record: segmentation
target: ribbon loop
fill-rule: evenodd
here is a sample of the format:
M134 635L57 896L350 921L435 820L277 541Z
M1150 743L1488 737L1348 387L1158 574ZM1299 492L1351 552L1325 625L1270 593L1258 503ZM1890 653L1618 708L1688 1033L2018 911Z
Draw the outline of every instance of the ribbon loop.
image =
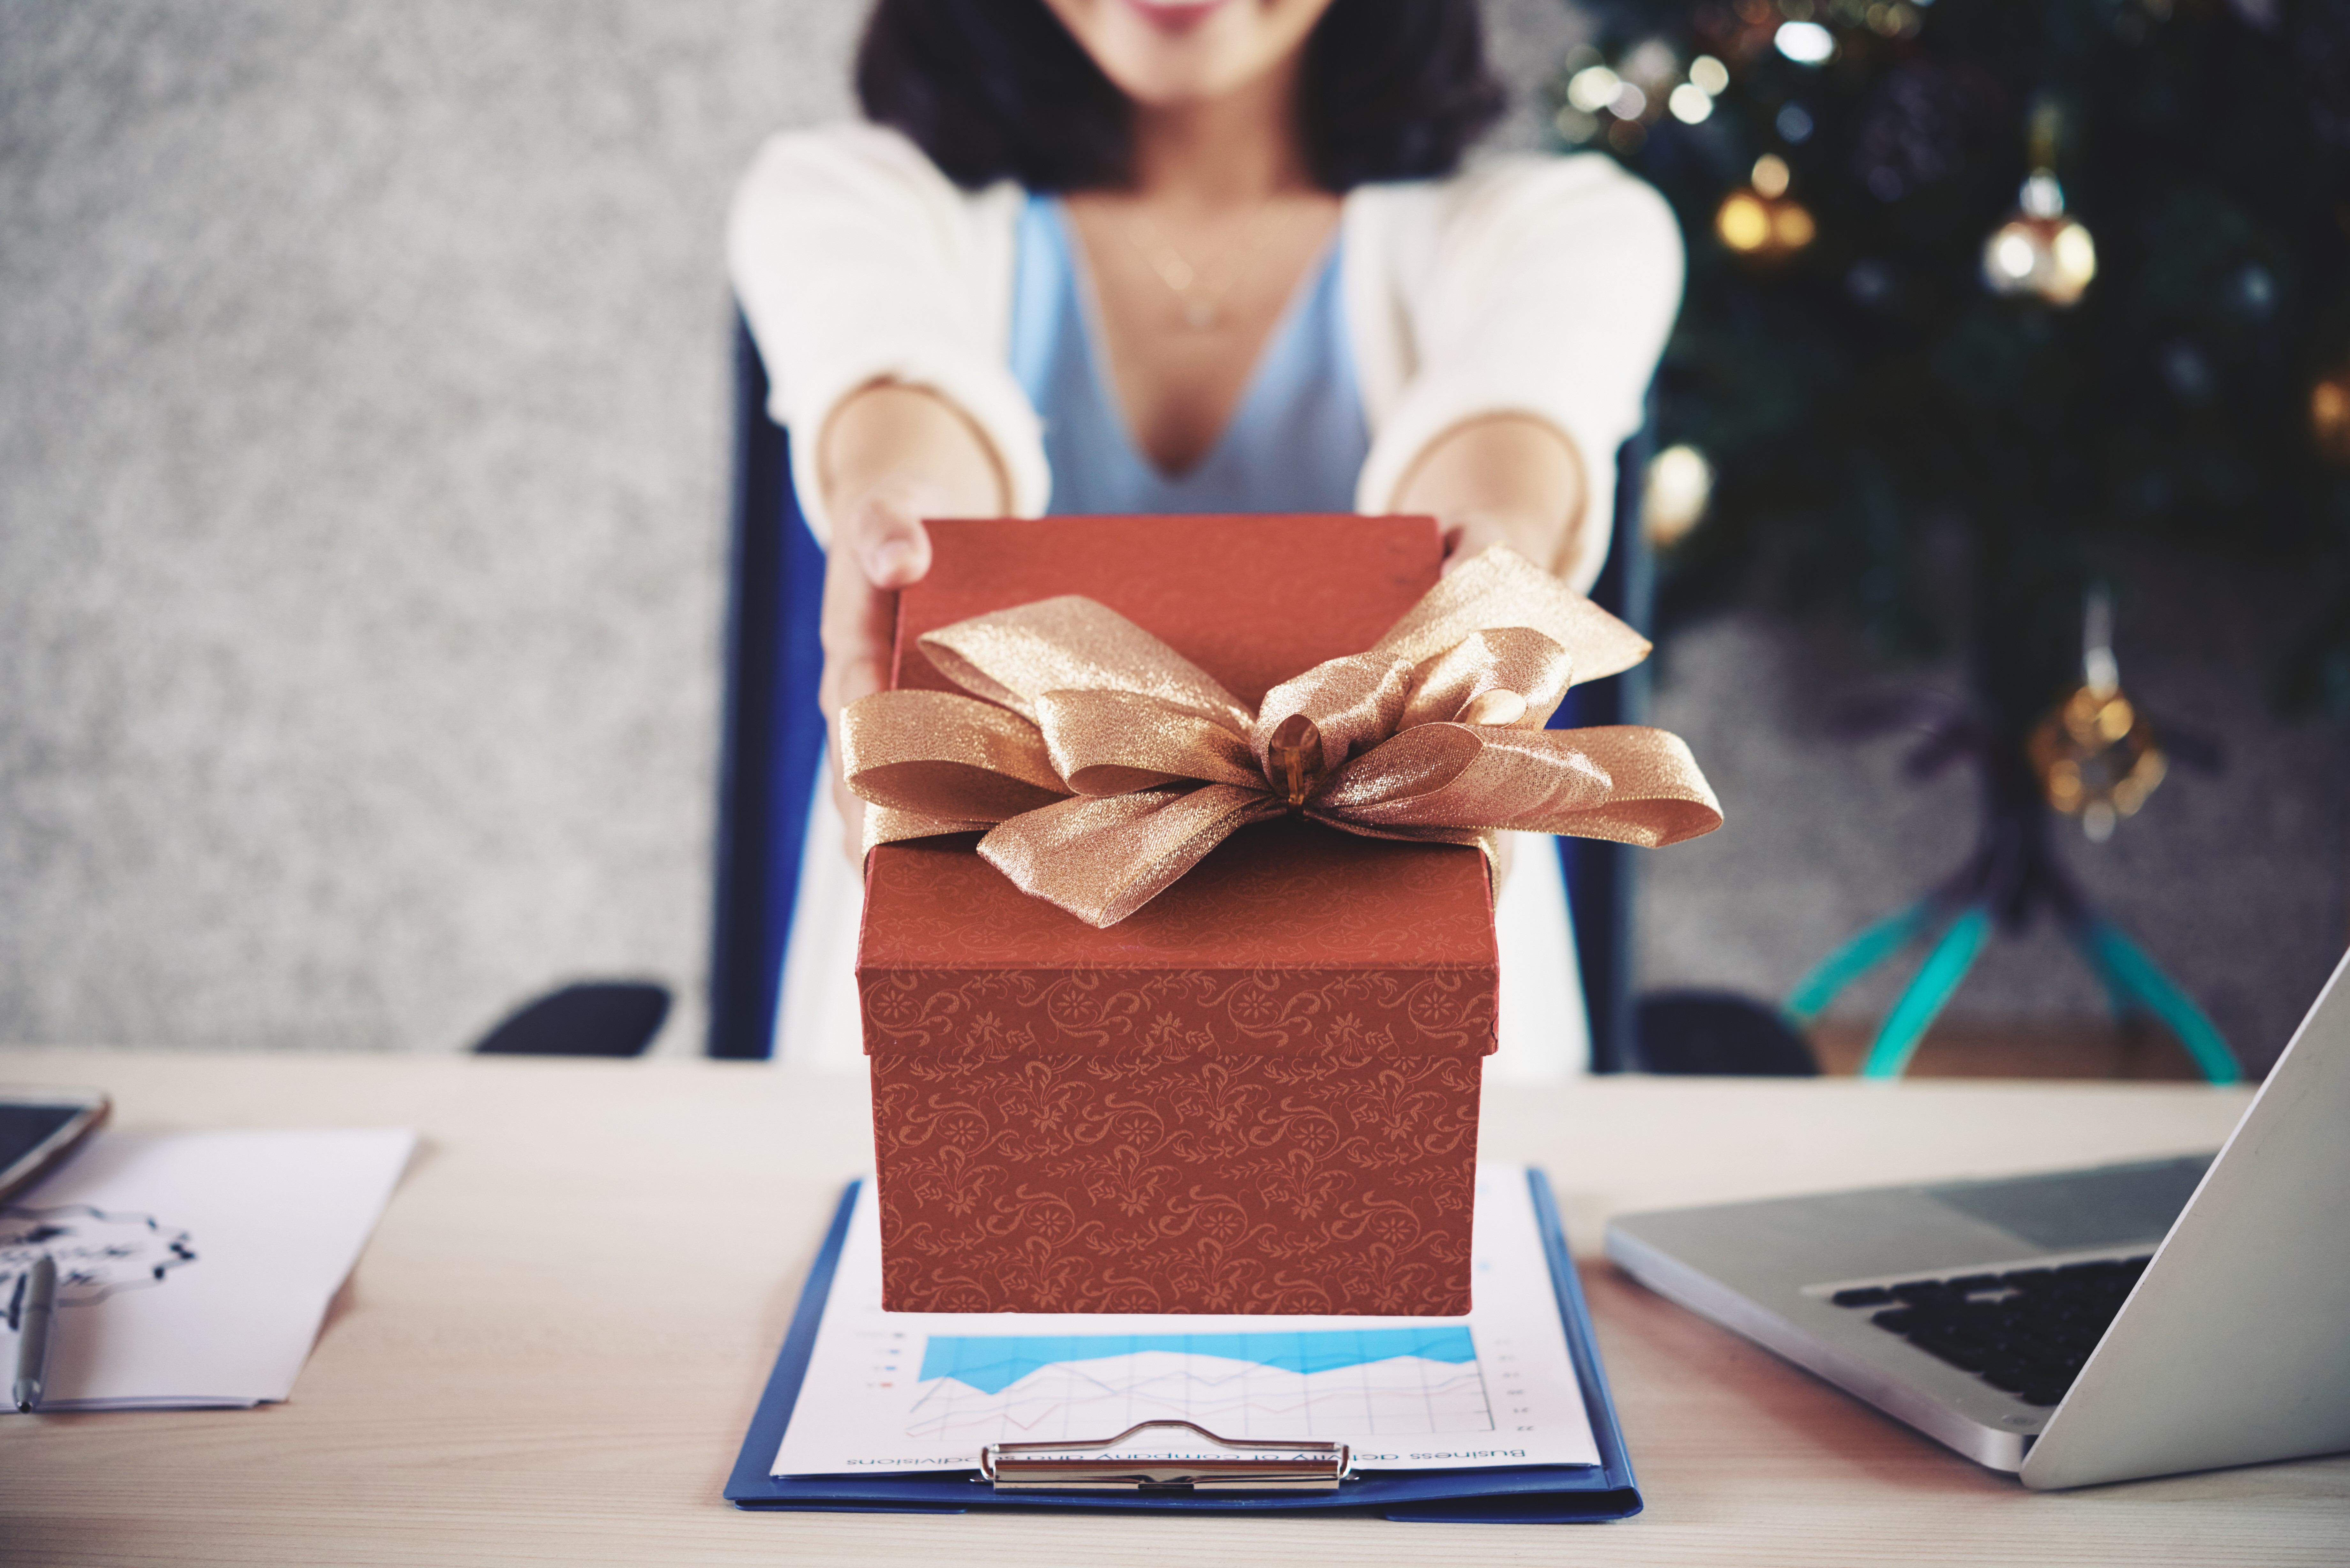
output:
M1564 732L1544 732L1562 744L1575 746L1609 776L1612 784L1604 801L1581 808L1562 804L1510 825L1538 832L1609 840L1658 848L1707 834L1721 826L1724 817L1719 801L1684 741L1669 732L1644 726L1598 726Z
M858 722L840 725L842 774L853 791L873 805L929 816L959 820L1000 821L1048 804L1068 794L1035 727L997 706L953 694L921 691L894 691L872 694L852 706Z
M1261 788L1263 782L1243 735L1215 721L1172 706L1153 696L1117 691L1055 691L1044 693L1035 701L1038 722L1053 766L1076 793L1091 796L1120 794L1186 779Z
M1509 547L1495 545L1456 568L1383 635L1373 649L1415 666L1478 631L1520 626L1544 634L1574 655L1575 678L1589 681L1619 673L1644 660L1651 645L1632 628Z
M1100 603L1077 596L1064 596L957 622L920 637L919 646L941 672L966 690L1035 721L1036 700L1048 691L1118 691L1155 697L1168 706L1222 722L1236 732L1246 732L1253 715L1223 686L1163 641Z
M1312 722L1318 737L1324 768L1337 769L1351 755L1367 749L1394 732L1402 716L1410 677L1409 666L1373 653L1330 659L1268 691L1253 726L1252 742L1260 767L1268 766L1272 735L1292 716L1302 715Z
M1399 730L1434 722L1541 729L1573 682L1575 660L1565 649L1542 631L1513 627L1471 633L1448 649L1426 659L1414 670Z
M1574 732L1487 729L1451 723L1430 723L1404 732L1333 776L1314 805L1324 813L1381 826L1523 827L1534 821L1599 806L1609 799L1614 782L1605 769L1572 742Z

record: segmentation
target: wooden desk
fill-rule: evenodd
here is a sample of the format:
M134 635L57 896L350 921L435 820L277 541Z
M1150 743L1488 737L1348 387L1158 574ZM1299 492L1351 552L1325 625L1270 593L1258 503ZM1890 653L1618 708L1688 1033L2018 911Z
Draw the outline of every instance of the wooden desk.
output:
M840 1182L868 1160L862 1085L753 1064L0 1051L0 1082L98 1082L116 1093L120 1127L408 1125L426 1140L287 1405L245 1411L0 1417L0 1559L11 1563L618 1563L1123 1564L1648 1563L2336 1563L2350 1561L2350 1458L2049 1495L2028 1494L1586 1260L1585 1278L1648 1511L1632 1521L1595 1527L1403 1525L1362 1519L751 1514L726 1507L719 1494ZM2216 1147L2247 1096L2191 1086L1619 1082L1491 1096L1485 1150L1548 1166L1586 1255L1612 1210L1883 1180L1952 1177Z

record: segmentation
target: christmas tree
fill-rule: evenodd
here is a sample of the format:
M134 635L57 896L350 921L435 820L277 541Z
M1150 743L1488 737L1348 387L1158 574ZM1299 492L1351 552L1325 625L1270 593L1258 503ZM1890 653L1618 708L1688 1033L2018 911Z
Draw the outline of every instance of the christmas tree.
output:
M1598 0L1599 35L1559 76L1555 122L1565 143L1607 150L1667 194L1690 239L1688 299L1659 380L1659 441L1677 452L1658 478L1684 491L1711 466L1712 499L1705 521L1665 555L1667 615L1720 599L1764 567L1801 602L1845 611L1895 653L1964 649L1985 717L2017 744L2079 677L2084 590L2119 573L2116 546L2153 540L2323 575L2333 597L2279 678L2284 705L2350 714L2350 6L2262 0ZM1937 539L1962 539L1971 587L1961 610L1930 589Z
M1898 1074L1993 929L2054 914L2125 1012L2160 1017L2213 1079L2234 1075L2233 1057L2207 1018L2075 886L2047 840L2052 805L2103 836L2161 779L2164 751L2120 690L2102 625L2137 543L2292 568L2328 596L2276 680L2282 706L2350 715L2350 0L1586 0L1600 28L1557 78L1555 123L1565 144L1605 150L1665 192L1690 242L1688 296L1660 372L1648 511L1667 621L1773 579L1797 605L1843 611L1890 653L1964 652L1972 707L1913 696L1881 704L1877 721L1925 732L1919 765L1971 755L1984 775L1984 826L1975 851L1948 879L1827 956L1786 1002L1806 1022L1857 974L1917 940L1931 946L1873 1044L1865 1073ZM1942 591L1953 554L1964 560L1964 593Z

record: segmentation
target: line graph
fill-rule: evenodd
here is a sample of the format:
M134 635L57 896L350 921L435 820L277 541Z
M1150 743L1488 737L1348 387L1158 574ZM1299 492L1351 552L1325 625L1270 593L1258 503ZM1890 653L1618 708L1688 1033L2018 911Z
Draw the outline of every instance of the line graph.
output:
M925 1346L908 1436L972 1441L1090 1440L1152 1418L1188 1418L1232 1438L1273 1440L1327 1435L1410 1436L1492 1430L1493 1420L1472 1336L1465 1324L1387 1329L1088 1335L931 1335Z

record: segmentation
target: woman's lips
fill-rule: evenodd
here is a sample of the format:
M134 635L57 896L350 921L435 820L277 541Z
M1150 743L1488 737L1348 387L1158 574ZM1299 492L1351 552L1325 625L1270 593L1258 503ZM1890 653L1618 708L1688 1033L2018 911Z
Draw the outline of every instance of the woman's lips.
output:
M1125 0L1126 4L1149 25L1170 33L1188 32L1227 4L1230 0Z

